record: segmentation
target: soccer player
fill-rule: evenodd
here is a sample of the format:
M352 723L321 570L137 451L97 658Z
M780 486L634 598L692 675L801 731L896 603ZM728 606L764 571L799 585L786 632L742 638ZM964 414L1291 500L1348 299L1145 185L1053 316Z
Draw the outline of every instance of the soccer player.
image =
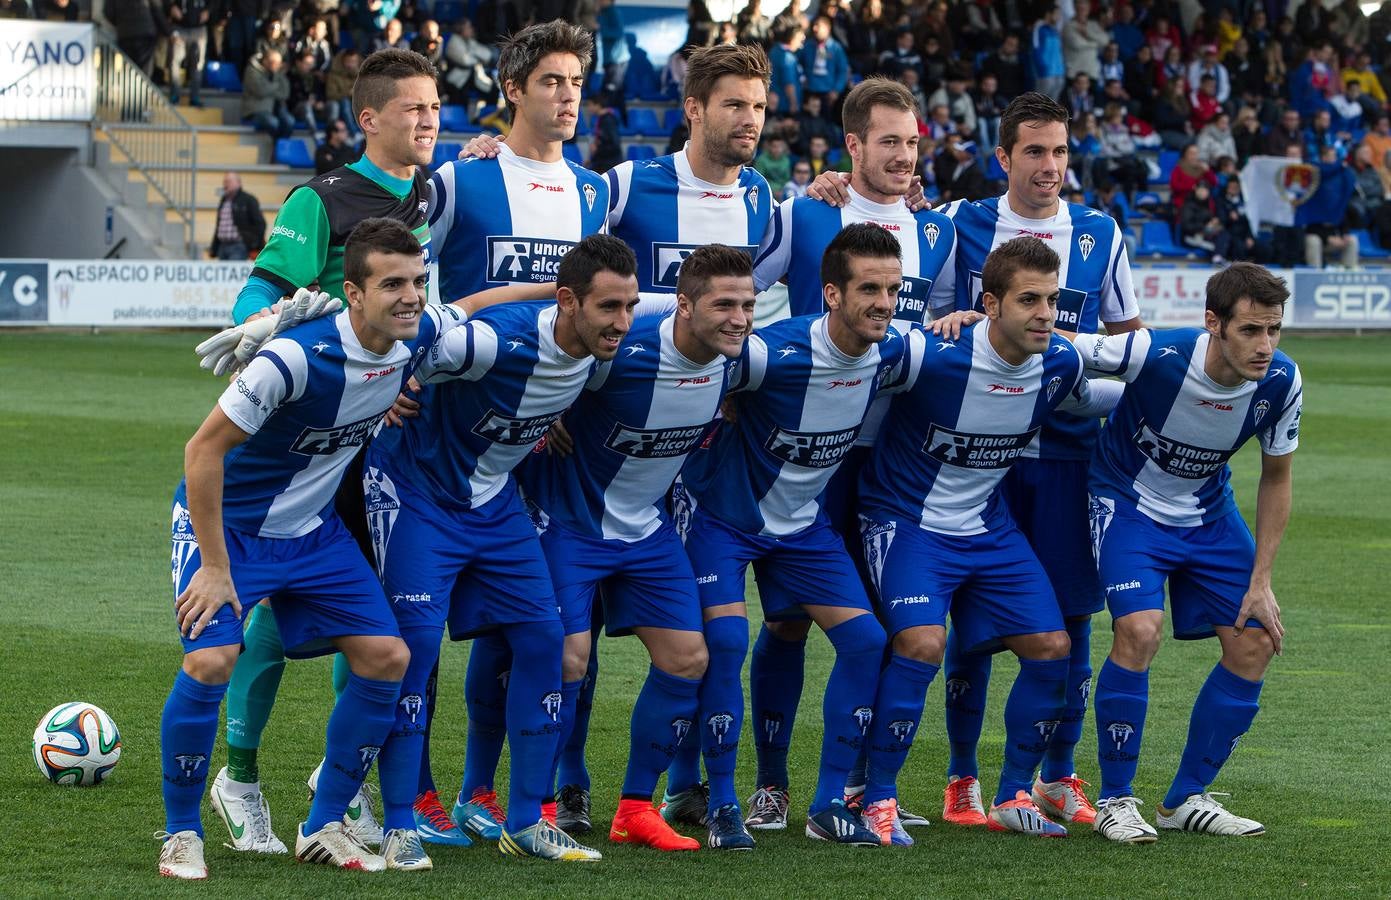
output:
M563 677L568 686L584 676L589 660L592 607L602 585L603 619L608 636L638 635L653 661L631 716L629 764L609 839L669 851L698 849L699 842L676 833L653 806L652 796L661 775L696 718L697 693L708 659L694 574L666 508L667 493L687 457L709 433L725 391L728 358L739 358L753 321L752 259L744 250L717 244L696 249L682 264L671 314L641 316L611 362L601 363L566 418L573 453L533 453L517 473L536 515L567 633Z
M234 306L233 319L238 325L275 304L281 297L314 285L333 297L343 298L345 239L364 218L385 217L404 223L425 247L429 242L426 214L428 182L422 168L431 162L437 130L439 102L435 68L419 53L390 49L371 54L363 63L353 88L353 108L366 140L361 159L317 177L292 190L278 213L272 232ZM233 850L286 853L286 846L271 832L260 787L257 750L277 692L285 660L271 606L254 606L245 635L245 651L237 662L228 691L227 732L228 766L218 773L211 789L212 806L228 826ZM379 843L383 837L365 794L349 805L349 821L356 834L369 843ZM348 672L341 659L335 664L335 685L340 691Z
M846 190L850 201L842 208L808 197L781 204L761 244L754 284L761 291L786 276L791 314L795 316L819 313L824 307L820 267L824 248L845 225L864 221L881 226L899 242L904 269L893 324L902 333L927 319L929 294L941 270L951 259L956 230L948 217L927 209L914 212L903 202L912 185L919 141L913 97L898 81L869 77L846 95L842 113L847 151L855 164ZM754 646L751 664L751 702L759 724L754 736L758 762L757 790L749 802L748 827L755 829L785 829L789 807L787 758L802 687L808 622L794 621L765 623ZM863 561L854 493L861 466L876 438L889 398L883 395L870 411L850 456L843 461L829 487L825 504L832 525L841 535L863 578ZM863 778L852 776L851 796L862 790ZM910 824L926 824L926 820L908 813Z
M1291 506L1291 455L1297 447L1302 403L1301 375L1293 361L1277 349L1288 288L1277 276L1252 263L1235 263L1208 280L1204 328L1145 331L1119 336L1078 335L1074 341L1089 370L1128 381L1123 399L1103 429L1094 454L1090 479L1092 536L1114 626L1112 648L1096 683L1096 721L1102 786L1094 830L1110 840L1131 843L1155 842L1158 832L1141 817L1132 782L1137 769L1148 701L1149 668L1161 640L1167 583L1173 637L1180 639L1218 638L1222 654L1197 696L1176 777L1157 812L1158 828L1231 836L1262 835L1263 825L1228 811L1207 791L1257 714L1263 677L1273 655L1281 652L1284 630L1270 579ZM1235 505L1227 461L1253 436L1262 450L1254 539Z
M359 223L345 244L343 262L348 310L289 330L263 348L225 392L185 449L185 478L174 495L172 527L172 565L177 619L185 656L161 717L161 741L167 838L160 853L160 874L183 879L207 878L199 809L221 703L243 640L241 597L272 597L280 610L275 623L288 654L305 658L339 649L352 671L327 724L326 759L307 819L297 831L296 854L300 860L369 871L412 867L412 832L387 835L384 860L343 827L343 816L388 734L409 655L377 579L333 509L333 497L342 473L410 376L413 363L458 317L449 308L425 306L426 270L420 245L403 223L379 218ZM271 831L263 803L239 824Z
M881 437L863 471L859 491L865 554L893 651L882 673L868 743L868 778L864 798L865 819L884 845L911 845L913 841L898 823L896 779L912 744L929 686L943 661L948 610L960 643L972 652L1008 649L1020 659L1020 670L1005 707L1005 759L988 822L992 830L1065 837L1066 830L1048 819L1029 796L1034 774L1063 706L1069 647L1058 606L1038 560L998 495L1001 481L1056 407L1101 414L1118 399L1119 386L1094 400L1075 349L1052 331L1058 295L1059 255L1036 237L1019 237L992 250L983 268L983 303L988 318L963 330L958 339L916 330L910 337L912 368L883 425Z
M525 28L506 40L499 61L499 81L514 119L508 142L494 159L474 158L446 163L430 179L433 193L429 219L441 296L458 298L504 284L538 287L537 297L552 290L560 260L583 238L603 231L608 205L608 183L604 177L563 159L562 143L574 135L584 74L593 57L593 37L578 27L558 20ZM512 662L508 643L493 633L474 640L465 688L468 712L468 746L463 790L449 813L442 807L430 770L427 731L416 815L427 841L458 844L466 841L459 827L492 841L501 835L502 810L497 803L492 779L505 741L506 674Z
M1060 202L1059 192L1068 163L1068 110L1046 96L1028 92L1011 102L1001 118L1000 145L994 153L1009 177L1006 195L976 202L956 201L943 209L956 225L955 261L934 286L931 302L936 315L947 309L981 309L981 274L989 252L1018 235L1036 235L1056 251L1061 261L1056 329L1065 334L1096 331L1100 321L1113 334L1140 328L1129 266L1119 228L1111 217L1078 204ZM1013 517L1043 565L1063 613L1071 646L1066 708L1051 735L1033 796L1042 809L1066 821L1089 823L1096 814L1075 774L1074 749L1080 739L1091 685L1090 618L1104 603L1090 549L1085 491L1087 463L1099 427L1098 420L1057 411L1045 422L1040 434L1006 476L1002 491ZM946 723L950 752L943 818L952 824L980 826L988 822L980 795L976 749L983 723L991 655L968 652L949 634L945 666Z
M748 645L744 571L753 563L765 617L774 620L808 616L825 631L837 654L823 701L825 724L820 771L806 826L808 837L870 847L880 842L845 805L841 794L869 723L885 639L849 557L820 505L825 487L856 438L875 394L904 356L904 341L890 325L902 276L898 242L882 228L864 223L847 226L829 243L822 266L827 314L788 319L759 330L749 339L732 383L734 416L723 423L707 446L689 459L682 476L691 507L686 542L702 603L710 662L700 693L700 734L710 790L707 814L710 848L747 851L754 843L743 821L733 780L744 705L741 672Z
M392 733L380 760L386 830L411 827L424 736L426 684L437 660L445 623L455 641L492 633L512 657L527 660L503 680L500 710L511 751L510 800L498 843L503 853L557 860L594 861L601 857L542 818L541 802L549 796L560 725L563 634L556 597L535 528L525 510L511 473L580 394L598 361L614 359L638 301L635 258L627 245L608 235L590 235L559 260L556 303L514 303L483 311L444 339L421 364L419 379L427 390L418 419L382 433L369 449L363 473L369 520L383 582L413 661L406 670ZM503 669L484 673L495 682Z

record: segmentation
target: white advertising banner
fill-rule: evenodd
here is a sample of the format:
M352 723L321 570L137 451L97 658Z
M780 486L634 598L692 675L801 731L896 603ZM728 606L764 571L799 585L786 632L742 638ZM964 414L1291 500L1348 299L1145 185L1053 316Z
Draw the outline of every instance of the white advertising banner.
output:
M231 323L231 311L240 290L252 270L251 262L131 260L51 260L48 264L48 321L52 325L219 328Z
M1146 326L1155 328L1200 327L1204 324L1207 280L1219 269L1194 267L1189 268L1157 269L1138 267L1132 270L1137 302L1141 320ZM1285 269L1269 269L1272 273L1282 278L1291 288L1291 301L1286 305L1285 326L1305 323L1295 317L1295 310L1300 306L1300 297L1296 294L1293 270ZM1371 275L1374 281L1383 281L1386 275Z
M95 102L95 65L93 57L93 25L89 23L57 23L21 20L0 20L0 120L37 121L86 121L93 118Z

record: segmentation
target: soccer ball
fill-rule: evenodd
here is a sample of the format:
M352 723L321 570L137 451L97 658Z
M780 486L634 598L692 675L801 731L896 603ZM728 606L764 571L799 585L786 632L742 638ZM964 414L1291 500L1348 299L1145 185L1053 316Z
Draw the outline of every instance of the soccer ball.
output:
M34 758L41 774L56 784L89 786L101 783L118 763L121 753L121 740L116 725L106 712L93 704L69 701L49 711L39 722L33 737Z

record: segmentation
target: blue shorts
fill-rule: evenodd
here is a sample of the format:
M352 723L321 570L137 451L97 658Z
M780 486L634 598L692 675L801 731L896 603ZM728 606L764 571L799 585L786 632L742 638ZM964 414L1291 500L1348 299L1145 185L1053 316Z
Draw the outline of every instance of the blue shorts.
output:
M866 558L879 598L879 616L890 636L913 626L945 626L948 614L966 652L996 652L1003 649L1003 638L1017 635L1061 631L1065 627L1055 598L1036 556L1016 526L972 536L949 535L928 531L912 521L879 517L861 519Z
M858 488L861 471L873 448L865 446L853 446L843 459L828 483L821 505L832 527L842 535L853 558L860 553Z
M555 589L566 634L589 632L593 627L596 594L601 597L606 634L613 637L631 634L636 626L699 632L703 630L701 607L692 570L674 527L667 523L645 539L632 543L584 536L550 520L539 538Z
M244 611L240 620L229 605L223 606L195 641L180 635L185 653L209 647L240 645L243 639L243 621L261 598L272 598L276 621L287 657L306 658L334 652L332 639L347 636L400 635L379 581L341 520L331 512L320 527L297 539L271 539L223 528L234 586ZM181 485L173 500L172 539L172 570L175 599L184 591L201 564L201 555L188 515L185 489Z
M806 618L802 605L840 606L871 611L870 604L842 540L822 514L813 524L795 534L781 538L749 534L734 528L697 506L691 517L685 547L693 569L702 608L744 601L745 572L752 562L765 619L770 621Z
M452 640L462 640L511 624L552 621L558 617L555 595L535 528L512 481L495 497L477 509L445 508L395 474L386 455L370 450L363 476L367 516L386 594L401 628L448 626Z
M1014 520L1030 544L1043 567L1066 619L1099 613L1106 605L1091 546L1088 515L1087 481L1089 464L1085 461L1023 458L1015 462L1002 481L1002 495Z
M1197 639L1215 636L1214 626L1233 626L1250 583L1255 557L1255 545L1250 530L1236 510L1214 522L1192 527L1169 526L1157 522L1124 503L1101 497L1092 497L1093 535L1109 608L1113 619L1144 610L1164 610L1167 579L1173 637L1180 639Z

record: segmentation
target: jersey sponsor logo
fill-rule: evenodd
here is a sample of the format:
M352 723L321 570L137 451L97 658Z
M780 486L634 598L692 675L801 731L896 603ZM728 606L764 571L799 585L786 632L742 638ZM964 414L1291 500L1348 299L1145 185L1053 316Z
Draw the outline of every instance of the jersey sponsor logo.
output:
M1123 592L1129 590L1137 589L1142 587L1141 581L1136 580L1107 585L1105 591L1108 596L1113 592Z
M243 377L239 375L235 382L238 392L244 397L258 410L270 411L268 407L251 386Z
M605 443L607 448L626 456L643 459L663 459L683 456L695 447L703 437L706 428L705 424L673 428L648 429L634 428L617 423Z
M1078 247L1084 261L1086 261L1096 244L1095 238L1089 234L1083 233L1078 237L1077 241Z
M928 300L933 284L933 280L914 276L904 276L899 288L895 318L903 319L915 322L923 322L927 312Z
M1006 385L995 383L991 383L988 388L988 393L1001 392L1012 395L1023 394L1025 390L1024 386L1010 385Z
M411 603L427 603L432 602L432 595L429 593L394 593L391 597L392 604Z
M890 602L890 610L900 605L921 605L930 604L931 600L930 595L912 595L908 596L896 596Z
M381 418L381 413L359 421L329 428L307 428L302 431L290 448L291 452L303 455L325 455L334 453L343 448L361 446L375 429Z
M567 189L561 185L549 185L531 181L528 185L528 191L542 190L555 193L564 193Z
M530 417L519 418L501 413L491 407L488 412L471 428L473 433L495 443L513 446L529 446L542 438L553 423L562 416L563 410Z
M1286 434L1287 441L1294 441L1298 436L1300 421L1302 414L1302 404L1296 407L1293 418Z
M328 349L330 345L324 341L319 341L311 347L316 356L320 355L324 350Z
M942 463L970 469L1000 469L1009 467L1029 445L1039 431L1037 427L1023 433L1011 434L984 434L960 432L933 424L922 448L923 452Z
M665 242L652 242L652 282L655 287L676 289L680 267L692 252L705 244L696 244ZM752 246L735 244L731 246L753 256L756 248Z
M307 240L307 235L297 233L296 231L283 225L275 224L272 230L272 237L280 235L301 244L305 244Z
M340 176L326 176L320 180L324 185L331 185L342 179Z
M698 198L702 200L707 199L726 200L733 199L735 195L731 192L719 192L706 190Z
M1205 448L1184 443L1167 437L1153 429L1142 420L1133 438L1135 445L1145 456L1165 473L1187 479L1203 479L1217 473L1224 467L1234 451Z
M1039 232L1023 229L1019 229L1015 236L1030 236L1038 238L1045 241L1050 241L1054 239L1054 235L1049 232Z
M519 338L511 338L506 343L509 351L514 351L521 347L526 347L526 340Z
M781 428L775 428L766 441L764 446L773 456L788 463L808 468L827 468L837 465L849 451L860 431L860 425L840 431L826 433L789 431Z
M574 247L576 242L563 240L537 239L515 236L488 236L488 277L490 281L513 282L548 282L555 281L561 259Z
M1169 355L1179 355L1179 350L1174 346L1170 345L1162 348L1160 352L1160 357L1161 359Z
M856 379L846 380L836 379L827 383L827 389L832 390L841 387L854 387L864 383L861 377Z
M1288 371L1285 366L1271 368L1268 372L1268 377L1284 376L1288 378Z
M796 348L789 345L777 351L780 359L783 359L798 352Z
M369 370L363 374L363 380L369 382L375 378L387 376L395 372L400 368L396 364L387 368L379 370Z
M1206 399L1200 399L1196 401L1198 406L1226 412L1233 411L1234 407L1232 404L1223 403Z
M625 348L624 348L630 358L637 353L645 352L645 347L639 343L636 343Z
M695 386L707 384L712 380L710 375L693 378L680 378L676 380L676 386L679 387L690 385Z
M1076 332L1080 329L1081 318L1088 296L1086 292L1061 286L1057 303L1055 325L1059 329Z

